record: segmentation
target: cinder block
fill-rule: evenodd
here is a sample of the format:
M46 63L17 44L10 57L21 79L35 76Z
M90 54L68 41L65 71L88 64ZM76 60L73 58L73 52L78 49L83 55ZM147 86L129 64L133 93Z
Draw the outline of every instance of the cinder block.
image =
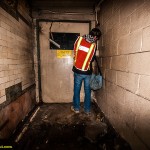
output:
M18 65L10 65L9 63L8 67L9 65L9 69L14 70L14 69L18 69Z
M124 105L125 101L125 90L122 88L118 86L116 86L115 93L114 93L117 103L117 107L121 107L120 106L120 105ZM118 109L119 109L120 108L118 108ZM121 111L122 111L122 110L121 109Z
M7 82L9 79L8 77L2 77L4 78L0 78L0 84L3 83Z
M112 57L111 68L112 69L117 70L126 71L127 67L127 55L118 55L120 56L116 56Z
M120 133L120 134L130 145L132 149L133 150L148 150L148 149L143 142L142 140L141 142L141 139L135 135L133 128L131 128L126 125L126 126L123 127L121 132ZM123 126L125 124L123 121Z
M0 74L0 78L5 76L5 71L1 71Z
M110 50L109 55L110 56L118 55L118 40L116 41L112 41L114 42L110 43L110 49L109 52Z
M121 54L128 54L129 52L129 47L130 39L130 35L129 34L125 36L124 36L119 39L118 46L118 52L119 56Z
M139 90L138 94L149 99L150 101L150 76L147 76L141 75L140 79Z
M138 9L132 13L131 18L131 32L133 32L135 30L140 29L146 27L150 25L150 21L149 17L150 17L149 11L149 7L150 5L148 1L143 4L145 5L141 5L140 9Z
M14 81L9 81L5 83L5 87L7 88L13 85L14 85Z
M6 32L7 34L7 30L1 27L0 26L0 31L1 35L7 35Z
M5 88L5 83L1 84L0 85L0 90L6 89Z
M112 36L113 30L111 29L107 31L103 36L103 44L106 45L112 42Z
M0 104L1 104L6 101L6 95L1 97L0 98Z
M129 49L130 51L128 52L133 53L140 51L142 47L142 30L140 29L141 30L136 30L136 31L131 33L130 36L130 44L128 45L130 45Z
M8 53L8 54L7 58L12 59L19 59L19 55L17 54Z
M127 67L129 72L137 73L139 74L150 75L150 68L149 70L150 58L149 60L150 56L150 52L142 52L144 53L131 54L129 55L128 60L128 67Z
M118 54L125 54L134 53L140 51L142 46L142 30L138 30L138 31L132 33L125 36L119 40L118 50Z
M110 98L108 99L111 99L110 103L109 101L111 108L113 104L115 108L120 109L116 107L120 107L117 105L124 105L125 101L124 103L124 91L126 91L122 88L112 83L106 82L106 89L107 95L108 93Z
M112 19L112 23L110 23L114 26L113 27L118 25L120 22L120 10L115 10L117 11L114 11L112 15L113 15Z
M105 68L101 68L102 75L105 80L105 75L106 69Z
M114 85L110 82L106 80L105 81L105 88L107 93L114 93L116 88L116 87L115 83Z
M150 51L150 46L149 42L150 40L150 26L148 27L143 29L143 40L142 47L142 51Z
M127 107L130 112L131 110L134 114L135 116L136 114L135 107L136 99L137 101L138 97L137 95L132 93L128 91L125 91L125 107ZM134 113L134 112L135 112L135 113Z
M10 76L14 74L14 70L7 70L9 71L5 71L5 76Z
M150 0L136 0L136 9L140 9L140 6L141 8L143 4L147 2L146 1L148 2ZM147 4L148 6L148 3Z
M11 59L2 59L4 60L4 64L9 64L7 65L11 64L15 64L13 65L18 64L17 62L17 60Z
M110 56L110 54L111 44L106 44L102 47L101 52L101 56Z
M114 0L113 3L113 12L115 12L117 10L121 7L122 1L120 0Z
M136 115L136 124L135 133L143 142L143 144L144 142L146 146L147 144L147 147L150 147L149 138L150 140L150 130L149 126L150 122L150 101L147 100L143 98L139 97L140 98L136 99L135 107Z
M7 18L9 15L4 9L0 7L0 14L2 14Z
M111 16L106 22L106 32L110 31L110 29L111 31L114 25L113 22L114 24L113 18ZM114 13L113 15L116 17Z
M117 121L119 119L119 115L116 115L116 114L118 111L116 107L116 102L111 95L111 94L108 93L107 96L107 104L104 105L103 108L106 112L106 116L107 114L109 121L112 123L110 124L114 126L115 125L116 125L115 121L115 117Z
M105 57L103 58L102 59L102 67L106 69L110 69L110 65L111 57Z
M130 46L129 49L129 53L133 53L137 52L141 50L142 42L142 30L136 30L136 31L131 33L130 35L130 39L128 40L130 40L129 45Z
M8 44L7 41L3 40L0 40L0 45L3 46L7 47Z
M102 9L103 15L103 22L106 22L112 15L113 4L112 6L111 3L107 3L107 0L106 3L102 3L106 5L103 5L103 11Z
M111 82L116 83L116 71L112 70L106 69L106 80Z
M123 1L121 6L120 9L120 22L123 22L123 20L134 12L136 8L136 1Z
M15 80L15 84L17 84L21 82L21 79L19 78Z
M113 39L116 40L120 39L121 37L129 34L130 32L130 17L126 17L128 18L124 18L122 21L122 23L121 21L119 25L115 25L113 29L114 33L113 31Z
M113 30L112 38L114 40L112 41L117 40L119 39L119 25L115 25L117 26L114 26L112 30Z
M3 52L0 54L0 58L2 58L6 59L7 57L7 52Z
M138 98L138 96L128 91L125 91L125 101L124 106L126 110L125 112L126 114L124 118L124 122L128 125L129 128L130 126L130 129L134 130L135 126L135 121L137 114L137 110L135 109L135 105L136 101ZM130 115L128 114L130 111Z
M124 129L123 119L120 118L120 107L110 107L109 105L108 110L109 121L110 121L112 126L115 127L116 131L118 132L122 130L123 127Z
M147 150L146 146L144 145L148 145L149 133L150 131L148 125L149 127L149 116L150 102L130 92L126 91L125 94L125 103L124 107L126 108L126 117L125 115L124 118L125 123L127 126L126 128L130 129L133 132L128 132L128 134L125 132L128 130L121 130L123 131L123 135L131 145L133 149L143 149ZM127 113L128 112L130 112L130 115Z
M133 92L134 94L138 89L138 83L139 75L131 73L117 71L117 85L118 85L128 90Z
M2 27L7 30L10 30L10 26L2 21L1 22L1 27Z
M4 64L4 61L1 57L0 61L0 65Z
M16 75L13 75L9 76L9 81L16 80L18 77Z

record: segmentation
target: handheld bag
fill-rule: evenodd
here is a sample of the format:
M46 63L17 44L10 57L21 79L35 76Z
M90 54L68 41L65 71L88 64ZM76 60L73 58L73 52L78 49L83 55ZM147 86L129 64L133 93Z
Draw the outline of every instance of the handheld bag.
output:
M101 73L96 57L95 59L97 64L98 70L98 74L96 74L92 73L90 81L90 86L92 90L97 90L101 88L102 86L102 73Z

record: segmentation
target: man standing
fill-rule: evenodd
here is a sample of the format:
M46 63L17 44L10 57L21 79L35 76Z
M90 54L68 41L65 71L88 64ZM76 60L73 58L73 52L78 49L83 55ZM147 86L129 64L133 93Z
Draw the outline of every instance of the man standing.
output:
M96 41L100 38L101 34L101 32L99 29L95 28L93 28L88 34L81 37L78 37L75 43L74 44L74 65L72 71L73 69L74 75L74 89L73 102L73 106L71 106L71 110L76 113L79 113L80 109L80 94L82 83L83 80L84 82L84 90L85 94L84 101L84 111L87 115L88 114L90 113L91 101L91 92L90 83L90 79L92 72L92 61L94 60L96 49Z

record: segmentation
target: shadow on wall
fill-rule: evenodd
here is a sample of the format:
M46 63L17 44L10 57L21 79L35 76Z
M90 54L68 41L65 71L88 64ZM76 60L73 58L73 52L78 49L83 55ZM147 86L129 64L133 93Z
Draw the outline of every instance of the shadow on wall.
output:
M14 93L14 97L13 95L11 95L11 99L9 99L9 103L6 105L5 103L1 104L0 117L0 139L6 139L10 137L14 132L16 129L18 125L32 109L35 105L36 104L35 91L35 85L34 85L24 90L26 91L22 91L17 95L19 95L17 99L16 97L16 93L12 90L14 92L10 92L11 94ZM10 91L10 89L13 89L13 87L12 87L8 90L8 89L5 91ZM15 97L16 99L13 98ZM16 87L15 85L14 87ZM7 100L6 101L7 103Z

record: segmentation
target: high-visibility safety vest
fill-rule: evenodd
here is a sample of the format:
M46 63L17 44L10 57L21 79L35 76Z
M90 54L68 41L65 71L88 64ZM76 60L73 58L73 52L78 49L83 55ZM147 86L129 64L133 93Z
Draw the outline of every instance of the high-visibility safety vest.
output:
M86 41L83 37L79 37L76 41L74 45L74 66L78 69L82 71L87 71L89 69L90 65L90 63L94 55L95 51L96 44L94 43L90 43Z

